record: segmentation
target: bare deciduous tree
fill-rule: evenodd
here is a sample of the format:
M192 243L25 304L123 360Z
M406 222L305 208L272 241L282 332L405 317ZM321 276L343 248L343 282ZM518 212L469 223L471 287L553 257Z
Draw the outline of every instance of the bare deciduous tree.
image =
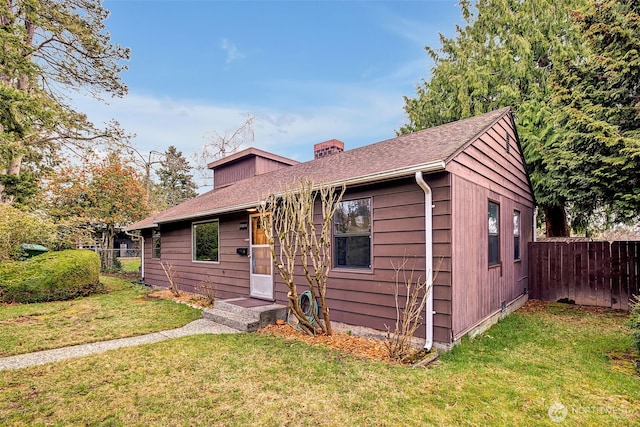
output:
M153 184L153 180L151 174L155 164L161 164L165 154L155 150L152 150L147 153L141 151L130 145L125 145L123 148L128 151L134 164L144 170L143 181L146 192L144 196L146 201L150 203Z
M317 186L309 179L300 179L296 186L281 193L269 195L259 208L261 213L262 225L271 247L271 253L276 269L289 289L288 296L290 309L298 320L301 328L310 335L317 332L314 323L318 325L323 334L332 335L329 309L326 302L327 279L331 264L331 229L333 217L345 190L345 186L321 185ZM311 296L311 310L313 319L308 319L300 305L295 275L296 261L299 259ZM320 202L321 214L320 223L316 225L315 212L316 200ZM318 299L318 310L313 302Z
M248 143L253 144L254 138L254 134L253 125L254 117L249 115L245 120L243 124L232 132L226 130L221 134L214 130L204 137L208 142L203 146L200 152L196 153L192 156L196 164L196 169L199 173L202 179L206 180L207 184L198 184L201 186L210 186L212 181L211 171L208 169L208 165L211 161L225 157L236 152L243 144Z

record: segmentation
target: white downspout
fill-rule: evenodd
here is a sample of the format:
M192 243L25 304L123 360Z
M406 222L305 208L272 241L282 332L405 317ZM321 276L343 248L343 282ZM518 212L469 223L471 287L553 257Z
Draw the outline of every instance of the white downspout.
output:
M428 293L426 303L426 317L425 321L426 331L426 340L424 348L427 352L431 350L433 343L433 255L432 217L433 206L432 203L432 191L428 184L424 180L422 172L419 171L415 173L416 182L423 190L425 194L425 247L426 269L426 278L428 286Z

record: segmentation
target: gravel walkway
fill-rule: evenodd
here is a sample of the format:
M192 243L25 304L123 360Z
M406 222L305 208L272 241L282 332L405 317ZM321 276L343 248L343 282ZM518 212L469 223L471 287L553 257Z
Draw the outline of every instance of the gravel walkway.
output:
M11 370L40 365L102 352L118 348L135 346L148 343L152 343L185 336L200 334L212 334L237 333L241 331L204 319L199 319L180 328L137 336L106 341L84 344L37 352L0 358L0 370Z

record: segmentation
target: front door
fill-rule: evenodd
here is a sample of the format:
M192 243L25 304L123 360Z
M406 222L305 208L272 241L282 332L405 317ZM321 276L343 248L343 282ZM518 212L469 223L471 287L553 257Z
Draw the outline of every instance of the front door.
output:
M262 226L260 215L251 215L250 220L251 225L250 240L250 293L251 297L273 300L273 274L272 261L270 247Z

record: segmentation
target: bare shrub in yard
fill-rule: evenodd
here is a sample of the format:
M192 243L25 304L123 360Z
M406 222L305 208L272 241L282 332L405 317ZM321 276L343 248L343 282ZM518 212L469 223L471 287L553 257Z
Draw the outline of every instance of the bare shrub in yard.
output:
M215 282L209 277L202 281L196 288L197 291L204 296L207 305L213 308L215 304L215 296L217 288Z
M412 344L412 337L420 325L428 296L432 289L434 277L430 280L424 280L420 277L415 278L414 268L407 272L408 259L406 255L398 265L391 261L394 272L394 294L396 313L396 320L393 331L388 325L385 344L387 348L389 357L394 360L405 362L411 358L416 352ZM429 278L431 272L427 272ZM401 289L404 291L401 296Z
M163 262L159 262L169 282L169 289L174 296L179 297L181 292L179 291L176 279L177 279L177 273L174 268L173 264L170 262L165 263Z

